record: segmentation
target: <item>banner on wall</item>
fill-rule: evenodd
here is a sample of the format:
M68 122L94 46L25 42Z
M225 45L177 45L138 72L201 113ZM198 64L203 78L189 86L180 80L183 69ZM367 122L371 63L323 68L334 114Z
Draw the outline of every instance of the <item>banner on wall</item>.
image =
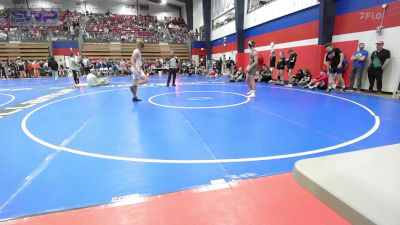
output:
M58 10L52 9L12 9L11 14L11 22L16 25L21 26L33 26L31 25L40 26L51 26L58 25L60 22L60 14Z

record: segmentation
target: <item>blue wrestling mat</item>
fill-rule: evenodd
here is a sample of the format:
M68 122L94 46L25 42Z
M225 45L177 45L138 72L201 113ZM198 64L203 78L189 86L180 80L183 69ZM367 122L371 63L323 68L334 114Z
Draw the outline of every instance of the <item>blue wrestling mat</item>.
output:
M150 83L139 88L138 94L144 101L137 103L132 103L129 88L131 81L130 77L113 77L109 86L92 88L84 87L76 88L68 78L61 78L56 84L51 78L11 80L2 80L0 88L0 180L0 220L30 215L108 203L120 197L136 194L146 196L158 195L208 185L211 181L223 179L227 181L291 172L296 161L300 159L363 149L400 142L398 131L400 124L400 100L354 93L332 94L295 88L291 89L268 84L257 84L257 97L253 99L246 98L247 86L243 83L228 83L226 78L210 79L199 77L178 77L178 87L165 87L166 77L157 77L150 78Z

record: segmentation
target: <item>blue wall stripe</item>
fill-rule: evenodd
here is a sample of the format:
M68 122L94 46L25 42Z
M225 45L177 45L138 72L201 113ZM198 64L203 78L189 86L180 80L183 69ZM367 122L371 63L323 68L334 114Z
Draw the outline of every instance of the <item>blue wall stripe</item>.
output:
M197 41L192 43L192 48L206 48L206 43L201 41Z
M76 41L54 41L53 44L53 48L79 48L79 43Z
M399 0L338 0L336 4L336 15L340 15L357 11L364 9L369 8L387 3L393 2Z
M212 40L212 45L213 47L217 46L222 45L225 43L227 44L231 42L236 42L237 38L237 36L235 32L234 34L233 34L226 36L226 40L225 42L224 38L217 39L213 41Z

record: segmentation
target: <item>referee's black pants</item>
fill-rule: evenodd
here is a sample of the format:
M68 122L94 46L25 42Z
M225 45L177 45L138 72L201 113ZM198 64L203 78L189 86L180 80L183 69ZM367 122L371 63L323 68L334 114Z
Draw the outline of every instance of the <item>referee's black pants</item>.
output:
M176 74L177 70L176 68L171 68L169 71L167 83L167 85L169 85L171 80L171 74L172 76L173 81L172 79L172 85L175 85L176 78Z

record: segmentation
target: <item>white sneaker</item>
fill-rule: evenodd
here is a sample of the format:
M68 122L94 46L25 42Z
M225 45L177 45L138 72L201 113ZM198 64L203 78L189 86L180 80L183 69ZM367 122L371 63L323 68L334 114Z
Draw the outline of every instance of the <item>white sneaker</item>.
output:
M285 86L291 88L294 86L292 84L288 84L288 85Z
M253 92L251 89L246 95L251 95Z
M251 98L255 98L256 96L255 91L253 91L253 93L252 91L248 97Z

